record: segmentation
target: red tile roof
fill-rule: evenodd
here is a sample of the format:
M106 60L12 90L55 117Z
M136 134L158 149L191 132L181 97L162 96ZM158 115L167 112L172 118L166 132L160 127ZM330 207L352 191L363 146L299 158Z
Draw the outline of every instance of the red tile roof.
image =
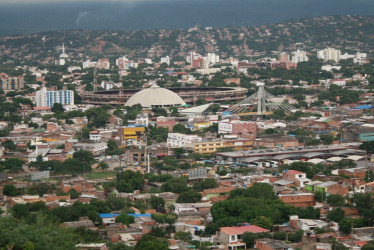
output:
M306 174L304 173L299 171L293 170L288 170L287 174L288 173L293 174Z
M265 232L269 232L269 230L264 228L253 225L248 225L250 226L231 227L222 227L221 226L220 231L225 233L229 235L238 234L242 234L246 232L256 233Z

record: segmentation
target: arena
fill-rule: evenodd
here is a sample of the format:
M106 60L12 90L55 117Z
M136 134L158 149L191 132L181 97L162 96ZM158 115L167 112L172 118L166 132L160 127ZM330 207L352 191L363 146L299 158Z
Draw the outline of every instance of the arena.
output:
M243 100L245 98L248 91L247 89L238 87L209 87L205 88L195 87L190 87L186 88L167 88L180 96L185 103L192 104L200 99L204 99L209 102L239 101ZM136 93L143 89L116 89L114 90L101 91L87 92L83 92L81 96L84 103L105 105L103 104L118 105L125 105L128 99Z

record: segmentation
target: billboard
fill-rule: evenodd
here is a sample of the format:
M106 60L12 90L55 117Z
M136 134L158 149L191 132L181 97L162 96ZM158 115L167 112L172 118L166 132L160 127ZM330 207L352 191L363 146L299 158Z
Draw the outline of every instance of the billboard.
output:
M188 175L190 180L198 179L202 179L207 178L207 169L205 168L195 168L197 169L192 169L188 171Z
M43 171L39 172L31 173L31 179L32 181L45 179L50 178L50 171Z

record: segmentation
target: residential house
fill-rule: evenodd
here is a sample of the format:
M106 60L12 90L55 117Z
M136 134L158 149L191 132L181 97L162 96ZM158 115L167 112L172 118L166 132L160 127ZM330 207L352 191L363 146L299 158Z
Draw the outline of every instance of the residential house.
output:
M303 187L308 183L310 182L310 179L306 178L306 173L300 172L301 171L291 170L286 170L283 174L283 179L291 181L294 181L297 186L302 188Z
M305 207L314 206L315 204L315 199L314 194L310 193L294 192L286 194L279 194L278 196L284 203L297 207Z
M245 232L256 233L269 232L269 230L264 228L253 225L245 225L247 226L226 227L222 227L217 231L215 239L215 242L228 247L228 249L235 249L246 247L246 243L243 241L242 236Z
M280 240L271 239L269 238L264 238L266 239L261 239L255 240L255 248L259 250L293 250L293 248L288 244Z

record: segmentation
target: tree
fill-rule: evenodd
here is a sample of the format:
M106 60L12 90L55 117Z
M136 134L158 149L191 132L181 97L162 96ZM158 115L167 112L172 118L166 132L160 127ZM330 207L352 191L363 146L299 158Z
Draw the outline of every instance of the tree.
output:
M11 196L15 196L19 194L18 190L17 189L14 185L10 184L6 184L8 185L5 185L3 191L4 195Z
M161 212L165 211L165 202L163 198L162 197L158 197L154 195L152 195L150 200L149 202L152 208L157 210L157 212Z
M173 128L173 133L189 134L191 134L191 130L185 127L185 125L181 124L176 124Z
M11 172L17 172L22 170L22 167L24 162L18 158L7 158L3 164L7 170L8 169Z
M168 250L169 248L167 239L164 239L160 238L147 234L146 234L142 236L142 237L137 243L135 247L136 250L156 250L154 249L161 250Z
M268 229L271 229L273 224L273 222L268 218L264 216L259 216L255 218L250 221L251 224Z
M214 178L207 178L202 181L198 181L194 183L193 188L198 191L203 191L204 189L208 189L217 188L219 185Z
M364 179L366 183L374 181L374 172L370 169L365 173L365 177Z
M143 177L141 173L128 170L125 171L117 175L117 190L120 192L132 192L135 190L140 190L142 189L145 182Z
M101 161L103 162L101 162L98 164L98 168L102 169L103 170L110 168L109 167L109 165L105 162Z
M344 220L344 214L345 214L343 210L340 208L338 208L328 213L327 218L330 221L338 222L339 223L343 218Z
M340 196L342 195L336 194L332 194L327 197L327 203L328 203L332 206L339 206L339 207L344 205L345 203L344 197Z
M63 113L64 111L63 105L59 103L54 103L51 109L52 112L57 113Z
M374 250L374 241L372 241L374 240L370 241L361 248L361 250Z
M95 160L94 157L93 153L90 151L88 151L80 149L79 151L75 152L74 151L73 158L74 158L89 165L93 164Z
M78 198L80 194L76 189L73 188L68 191L68 192L70 196L71 199L76 199Z
M124 225L128 225L132 223L134 223L134 217L126 214L127 213L121 213L117 218L116 216L115 222L118 223L122 223Z
M16 146L12 140L7 139L7 140L4 141L0 144L5 148L11 150L9 151L14 151L16 150Z
M334 137L335 136L329 135L320 135L320 138L323 143L323 144L328 145L332 144Z
M192 190L189 190L180 194L176 202L179 203L195 203L200 201L202 197L201 193L200 193L196 191L191 189Z
M153 112L155 116L162 116L167 117L167 111L163 108L152 108L152 112Z

